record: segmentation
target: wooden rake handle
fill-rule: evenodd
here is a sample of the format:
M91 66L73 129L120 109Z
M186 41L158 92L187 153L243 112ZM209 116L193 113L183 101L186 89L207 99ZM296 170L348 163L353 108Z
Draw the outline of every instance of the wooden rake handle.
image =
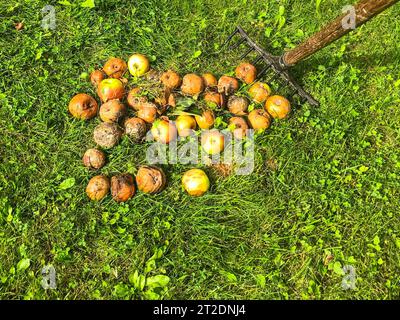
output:
M350 12L342 15L326 26L320 31L312 36L307 40L295 48L283 54L281 58L281 63L287 67L292 66L335 41L353 30L350 26L351 18L349 17ZM400 0L363 0L354 6L355 19L354 23L354 27L357 27L363 24L381 12L398 2Z

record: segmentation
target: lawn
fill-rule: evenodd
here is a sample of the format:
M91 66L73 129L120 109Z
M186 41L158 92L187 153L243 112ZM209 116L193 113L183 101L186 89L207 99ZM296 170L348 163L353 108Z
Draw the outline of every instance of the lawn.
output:
M210 71L218 75L232 71L239 61L237 55L222 50L220 45L238 23L267 49L277 54L303 40L339 14L348 1L254 0L152 0L144 1L96 0L94 8L80 7L82 1L52 1L56 14L56 30L44 30L41 25L45 1L10 1L0 0L0 299L9 299L396 299L400 298L400 19L400 4L383 13L371 22L295 67L293 71L298 80L322 103L319 108L297 102L288 121L278 121L256 140L254 173L246 176L225 175L204 165L198 165L210 175L211 189L204 197L193 198L182 192L180 179L190 165L162 165L168 177L168 188L154 196L139 193L127 203L117 204L109 196L100 202L90 202L83 190L94 173L82 167L81 156L88 147L95 147L91 133L100 120L78 121L70 116L67 107L72 96L78 92L95 93L86 75L113 56L126 59L136 51L151 56L153 67L160 70L173 69L181 73ZM138 166L146 163L146 145L134 144L124 138L118 146L107 151L108 163L100 172L109 175L121 172L136 173ZM54 265L58 288L45 290L41 285L41 270L46 265ZM356 271L355 289L345 290L341 285L346 264ZM23 21L24 29L17 31L13 25Z

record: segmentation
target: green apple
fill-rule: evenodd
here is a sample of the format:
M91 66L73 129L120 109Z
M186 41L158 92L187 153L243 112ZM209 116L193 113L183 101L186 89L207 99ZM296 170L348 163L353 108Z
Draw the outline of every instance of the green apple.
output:
M137 53L138 54L134 54L129 58L128 63L128 68L132 76L139 77L143 75L148 72L150 68L150 64L149 59L145 56L141 54Z

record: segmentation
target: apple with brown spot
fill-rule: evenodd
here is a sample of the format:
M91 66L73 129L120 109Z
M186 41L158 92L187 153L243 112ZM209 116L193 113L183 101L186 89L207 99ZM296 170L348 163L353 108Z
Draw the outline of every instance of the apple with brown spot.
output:
M266 111L274 118L281 119L283 119L287 117L291 111L291 105L290 103L285 97L277 95L275 95L270 97L266 100L265 107Z
M221 77L218 82L218 92L226 95L230 95L236 92L239 88L239 82L236 78L229 76L224 75L224 76Z
M268 113L261 109L255 109L249 113L248 118L250 124L253 129L257 131L262 131L270 127L271 121L271 119Z
M119 58L115 58L113 57L108 60L103 67L103 70L107 75L109 77L118 79L122 77L127 70L127 65L125 61Z
M257 70L255 66L249 63L245 62L243 62L236 68L235 73L236 77L241 80L247 84L250 84L254 82L257 76Z
M241 140L245 138L247 134L247 129L248 131L249 127L245 119L241 117L233 117L229 119L229 126L228 126L232 131L234 136L237 140Z
M96 100L88 94L81 93L76 95L71 99L68 107L69 111L73 117L84 120L90 119L96 116L98 111L98 104Z
M271 89L268 84L260 82L256 82L256 83L252 85L248 91L249 95L253 101L254 101L258 103L264 103L270 95L271 93Z

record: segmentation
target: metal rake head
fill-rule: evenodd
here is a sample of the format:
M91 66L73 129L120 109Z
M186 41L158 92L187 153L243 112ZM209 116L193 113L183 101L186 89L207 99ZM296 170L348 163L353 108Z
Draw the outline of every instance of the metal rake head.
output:
M240 56L240 60L245 59L250 53L254 52L256 56L252 64L259 66L260 71L257 76L257 79L261 80L269 70L272 70L272 76L266 81L269 82L276 80L284 86L288 87L301 97L301 99L306 101L313 106L319 106L319 102L315 99L298 84L289 73L288 68L283 62L281 56L274 56L267 52L251 39L243 29L239 26L237 26L232 34L228 37L223 46L228 46L233 40L235 38L239 37L239 40L229 47L230 50L234 50L238 48L243 44L247 47L246 51Z

